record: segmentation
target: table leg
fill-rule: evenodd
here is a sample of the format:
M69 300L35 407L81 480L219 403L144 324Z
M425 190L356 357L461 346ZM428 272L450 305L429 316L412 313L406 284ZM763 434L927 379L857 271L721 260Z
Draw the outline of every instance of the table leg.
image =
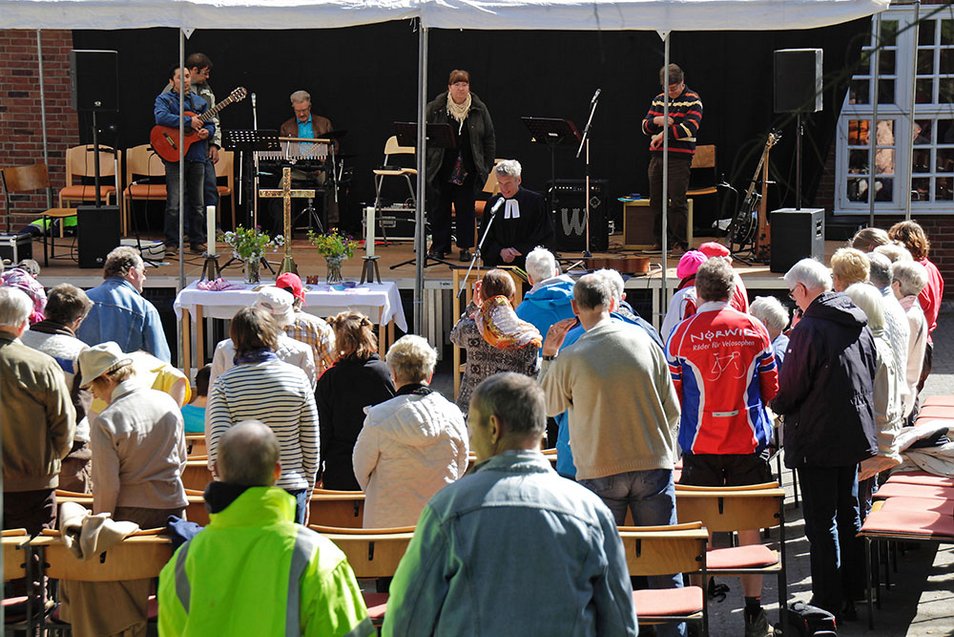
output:
M180 366L187 376L191 376L192 361L191 354L191 318L189 310L183 306L182 310L181 327L181 343L182 359L180 362Z
M196 322L196 370L205 365L205 349L204 326L203 305L197 305L195 310Z
M383 358L385 357L387 348L386 341L386 327L382 324L379 323L378 328L378 343L379 355Z
M395 341L395 326L393 318L388 324L388 346L390 347Z

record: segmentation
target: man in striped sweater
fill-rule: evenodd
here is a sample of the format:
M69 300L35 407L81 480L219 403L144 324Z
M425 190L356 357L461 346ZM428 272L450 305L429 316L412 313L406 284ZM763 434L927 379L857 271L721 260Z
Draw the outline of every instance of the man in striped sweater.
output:
M682 69L678 65L670 64L668 87L665 78L666 67L660 68L660 83L667 91L655 96L642 123L643 133L651 138L649 146L651 157L648 171L650 195L650 208L654 215L655 235L662 239L663 138L668 130L669 144L668 177L668 231L670 248L687 249L688 202L686 195L689 186L690 168L696 145L696 136L702 120L703 108L701 99L697 93L686 86ZM669 122L664 119L664 99L668 93L669 103Z
M308 502L315 485L319 459L319 434L317 409L311 384L302 369L280 361L275 352L281 328L267 311L259 307L240 309L231 322L230 335L235 347L235 366L223 373L211 387L206 412L206 435L210 469L214 471L222 437L234 424L248 420L257 420L272 428L279 442L281 474L275 484L297 498L295 522L307 525Z

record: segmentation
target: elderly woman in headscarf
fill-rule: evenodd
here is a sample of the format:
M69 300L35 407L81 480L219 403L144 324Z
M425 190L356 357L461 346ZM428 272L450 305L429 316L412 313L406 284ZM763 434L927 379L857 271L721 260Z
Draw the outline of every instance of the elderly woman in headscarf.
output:
M542 339L540 332L532 324L518 318L513 306L516 289L512 278L506 271L494 269L487 272L481 280L476 283L473 300L451 332L450 341L466 351L466 363L457 404L464 414L468 413L470 397L476 386L486 378L500 372L515 372L535 377L537 370L537 350L541 347Z
M27 294L33 303L34 308L28 320L31 326L45 319L45 308L48 301L44 287L37 279L40 272L39 264L31 259L24 259L15 266L5 271L0 270L0 285L18 288Z
M427 173L429 185L430 213L433 241L427 256L442 258L451 250L451 205L456 213L456 236L460 261L470 261L475 238L475 194L482 189L494 164L496 150L494 128L489 111L484 103L470 91L470 76L466 70L453 70L449 76L447 90L426 106L426 123L449 123L456 146L447 150L432 144L427 147Z

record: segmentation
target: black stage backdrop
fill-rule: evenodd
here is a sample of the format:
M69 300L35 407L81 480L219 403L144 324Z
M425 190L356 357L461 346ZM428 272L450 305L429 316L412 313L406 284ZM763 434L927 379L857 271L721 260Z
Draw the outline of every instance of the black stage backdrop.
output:
M569 117L583 130L594 90L603 89L594 123L591 148L592 178L608 179L610 196L647 191L648 140L640 132L640 122L658 88L657 74L663 60L663 42L655 32L460 31L432 30L429 43L428 100L445 90L448 72L455 67L470 70L473 90L489 107L496 129L497 157L518 158L524 166L524 185L542 191L550 176L549 150L531 142L520 116ZM297 88L310 91L315 112L330 117L336 128L348 130L340 151L354 155L351 203L343 221L353 230L359 227L359 203L373 200L371 169L381 164L384 141L392 134L392 121L414 121L416 113L418 35L408 21L333 30L241 31L196 30L186 44L186 52L205 52L215 64L210 82L220 100L238 85L257 93L259 128L276 128L292 114L287 96ZM772 153L772 174L779 184L770 205L794 205L794 116L773 114L773 50L783 48L823 48L826 75L825 110L806 118L804 177L805 206L813 202L852 70L871 21L866 19L822 29L784 32L741 31L674 33L671 37L671 60L684 68L688 85L699 92L706 108L698 142L717 144L719 172L739 189L747 187L767 133L773 127L781 128L784 138ZM170 29L74 32L75 48L116 49L120 54L120 109L114 133L104 136L121 148L146 143L153 120L152 105L178 55L178 31ZM570 147L557 153L556 178L583 178L584 166ZM253 118L249 99L222 112L223 127L251 128ZM696 227L708 227L717 212L697 214ZM723 206L730 215L731 198L723 197Z

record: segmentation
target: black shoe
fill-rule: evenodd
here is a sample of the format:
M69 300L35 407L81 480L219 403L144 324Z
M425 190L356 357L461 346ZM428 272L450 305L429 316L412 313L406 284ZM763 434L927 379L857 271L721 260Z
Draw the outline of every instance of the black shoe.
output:
M436 249L433 247L427 251L427 257L433 259L444 259L446 254L445 250Z
M203 254L206 250L206 244L193 242L194 243L190 243L190 251L197 254Z
M858 614L854 602L846 601L843 606L841 612L838 616L838 621L853 622L858 620Z
M165 249L166 253L176 254L178 251L179 244L176 242L164 241Z
M467 262L471 260L473 256L469 249L461 249L459 256L459 260L462 262Z

